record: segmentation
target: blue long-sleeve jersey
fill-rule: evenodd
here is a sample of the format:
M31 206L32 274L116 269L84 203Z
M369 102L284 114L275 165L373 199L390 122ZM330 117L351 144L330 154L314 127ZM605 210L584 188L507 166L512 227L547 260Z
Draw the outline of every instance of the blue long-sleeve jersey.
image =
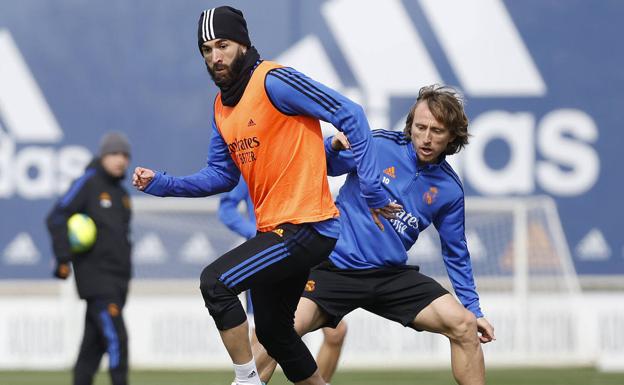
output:
M229 192L223 194L220 198L220 203L218 211L219 218L229 229L246 238L249 239L256 235L256 220L253 205L250 198L247 186L243 178L241 178L237 186ZM247 218L243 217L238 210L238 205L241 201L245 201L247 214Z
M376 208L386 206L391 201L381 185L375 154L371 147L372 139L369 125L361 107L337 92L321 84L290 68L280 68L269 72L265 79L265 90L273 105L282 113L288 115L301 115L310 116L330 123L349 137L352 146L354 165L357 169L362 196L370 207ZM213 117L212 126L212 135L210 143L207 166L198 172L184 177L174 177L158 171L154 178L144 191L149 194L160 196L203 197L231 190L238 183L240 172L229 154L228 147L220 133ZM331 219L320 223L314 227L324 235L337 237L339 228L337 219ZM333 100L332 108L327 107L326 99Z
M340 237L329 259L339 268L365 269L407 264L407 252L417 240L420 232L433 223L439 234L443 259L455 292L463 305L478 317L483 316L475 286L470 258L465 237L464 204L464 194L461 182L449 164L444 159L437 164L419 165L417 155L411 142L400 132L377 130L373 132L373 144L382 171L382 185L392 199L403 206L403 210L392 221L380 217L386 231L381 231L373 222L368 207L360 195L358 177L354 170L352 151L334 151L331 147L331 137L325 140L328 168L328 174L332 176L348 173L346 181L340 191L336 202L341 212L340 225Z

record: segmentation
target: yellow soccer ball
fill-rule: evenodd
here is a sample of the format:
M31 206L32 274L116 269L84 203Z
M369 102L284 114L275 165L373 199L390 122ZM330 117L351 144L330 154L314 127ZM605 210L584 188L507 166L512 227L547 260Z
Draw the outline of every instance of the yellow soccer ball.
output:
M70 248L73 253L83 253L89 250L95 242L97 235L97 231L95 223L89 216L81 213L76 213L69 218L67 223Z

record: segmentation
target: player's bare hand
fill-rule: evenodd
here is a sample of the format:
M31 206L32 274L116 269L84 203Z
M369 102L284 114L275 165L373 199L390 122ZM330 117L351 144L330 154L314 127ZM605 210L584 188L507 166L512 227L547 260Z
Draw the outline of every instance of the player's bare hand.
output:
M372 208L369 209L373 218L373 220L380 230L384 232L384 227L382 223L379 218L380 215L387 219L391 219L395 218L396 214L402 210L402 206L394 202L393 202L383 207L374 209Z
M481 343L487 343L496 340L493 326L488 322L486 318L482 317L477 319L477 326L479 337Z
M332 149L336 151L340 151L349 149L351 148L350 143L348 139L344 133L340 132L337 133L337 134L333 136L331 144Z
M156 174L153 170L141 167L136 167L133 174L132 181L133 186L139 190L142 191L150 184Z

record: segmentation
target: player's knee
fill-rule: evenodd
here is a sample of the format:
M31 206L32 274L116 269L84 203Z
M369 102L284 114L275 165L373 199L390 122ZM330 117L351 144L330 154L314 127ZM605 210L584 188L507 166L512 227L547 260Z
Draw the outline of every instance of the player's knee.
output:
M224 330L238 325L242 323L246 320L246 316L235 291L225 285L223 282L219 280L220 274L209 265L202 272L200 279L200 289L206 306L213 317L219 330Z
M336 346L342 346L347 333L347 327L346 322L342 321L334 328L323 328L324 336L324 341L328 344Z
M457 317L453 317L454 322L452 324L450 328L450 338L456 341L464 343L471 343L477 341L477 325L475 316L468 310L464 310Z
M213 301L215 297L215 288L219 282L219 276L217 272L210 265L204 268L200 276L200 289L207 306L208 306L208 303Z

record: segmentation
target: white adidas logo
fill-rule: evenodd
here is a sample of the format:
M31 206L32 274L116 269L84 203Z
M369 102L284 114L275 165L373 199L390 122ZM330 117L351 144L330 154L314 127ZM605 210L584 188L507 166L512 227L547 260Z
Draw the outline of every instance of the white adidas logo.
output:
M409 3L410 7L421 10L415 16L402 0L387 0L383 2L383 17L379 17L378 8L359 0L330 0L322 5L321 12L358 86L347 88L319 37L310 33L280 55L277 61L290 66L339 91L364 106L372 128L403 129L404 117L391 128L390 103L393 96L414 98L419 88L426 84L449 82L441 74L440 52L448 65L452 81L456 80L471 101L480 97L501 98L545 98L548 88L502 0L455 1L451 0L423 0ZM447 158L464 181L482 195L528 195L545 192L554 196L571 197L580 196L595 186L600 174L600 156L592 145L598 140L599 130L593 118L581 109L558 108L546 113L541 117L530 111L491 110L471 117L471 143L461 154ZM508 145L509 158L504 167L492 168L485 158L486 147L497 139ZM410 252L410 257L426 258L434 255L435 244L421 238ZM612 252L596 242L594 235L590 252L587 246L575 250L588 258L599 259ZM475 260L486 255L478 236L471 236L469 241ZM334 134L336 129L325 123L324 134ZM333 191L343 182L330 179Z
M0 199L17 196L27 199L40 199L52 197L66 190L70 182L81 174L91 157L89 150L80 146L66 146L57 149L49 145L59 142L63 138L63 133L10 33L6 30L0 29L0 90ZM22 146L31 143L45 144L48 146Z
M362 92L354 98L366 104L368 117L374 127L388 127L390 96L412 96L425 84L442 83L443 79L401 0L386 0L383 7L384 17L380 19L377 7L362 7L362 0L335 0L325 3L322 12L337 43L361 87L360 90L346 90L350 94ZM546 91L546 86L504 5L498 0L480 0L468 2L458 2L450 0L422 0L419 4L431 26L437 40L441 45L462 87L469 96L482 97L543 96ZM292 65L331 87L344 90L344 86L341 82L318 38L311 35L306 37L279 57L279 61ZM489 20L478 28L474 27L475 20ZM354 9L358 9L357 17L346 17ZM316 59L311 64L308 59L312 53ZM387 69L380 70L381 63ZM473 44L484 41L488 44Z
M392 97L414 97L421 86L434 83L443 83L444 79L430 51L434 42L439 46L455 78L470 100L483 97L502 98L540 98L546 95L547 87L502 0L476 0L463 2L450 0L422 0L411 5L423 13L422 23L429 26L434 39L424 39L423 24L418 29L401 0L386 0L383 4L383 17L379 17L378 6L363 6L362 0L332 0L323 4L321 10L333 36L358 84L357 88L346 88L318 37L309 34L280 55L278 62L292 66L364 105L372 128L391 128L390 105ZM600 158L592 145L598 138L598 129L592 117L580 109L561 108L546 113L541 119L530 111L486 111L471 119L471 143L464 152L450 159L455 169L471 187L483 195L534 194L540 188L553 196L575 196L583 194L596 184L600 171ZM484 157L487 144L500 139L508 145L510 155L504 167L493 168ZM400 118L394 129L401 130L405 120ZM324 132L336 132L332 127Z

